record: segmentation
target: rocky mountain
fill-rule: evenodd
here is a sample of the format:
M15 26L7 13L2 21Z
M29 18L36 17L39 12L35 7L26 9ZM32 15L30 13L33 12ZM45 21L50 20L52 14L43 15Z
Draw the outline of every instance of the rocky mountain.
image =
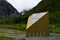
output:
M19 15L18 11L9 3L5 0L0 0L0 18L6 18Z

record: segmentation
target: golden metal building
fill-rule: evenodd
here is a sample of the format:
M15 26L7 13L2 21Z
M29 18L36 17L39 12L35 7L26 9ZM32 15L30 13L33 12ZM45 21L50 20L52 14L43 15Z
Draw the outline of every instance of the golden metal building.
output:
M26 29L26 36L30 37L31 36L48 36L49 34L49 21L48 12L44 12L40 13L37 13L33 14L29 17Z

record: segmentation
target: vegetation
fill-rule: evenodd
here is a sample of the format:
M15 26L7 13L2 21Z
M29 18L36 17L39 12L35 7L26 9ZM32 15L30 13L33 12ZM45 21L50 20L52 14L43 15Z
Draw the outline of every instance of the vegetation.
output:
M59 32L60 28L60 23L53 25L50 24L50 30L51 34L52 32L60 34L60 30ZM54 25L54 29L53 31L53 27Z
M15 40L13 38L9 37L0 36L0 40ZM23 38L19 39L16 40L26 40Z
M23 38L19 39L17 40L26 40Z
M25 31L26 24L0 24L0 28L3 28L12 29L16 30Z
M12 38L2 36L0 36L0 40L15 40Z

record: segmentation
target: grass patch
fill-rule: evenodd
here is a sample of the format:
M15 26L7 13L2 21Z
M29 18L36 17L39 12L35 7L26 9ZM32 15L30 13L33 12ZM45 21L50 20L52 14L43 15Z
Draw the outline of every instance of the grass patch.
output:
M60 34L60 27L59 27L55 29L54 32Z
M54 33L56 33L60 34L60 23L56 24L54 26ZM50 33L53 33L53 25L50 25Z
M15 35L19 36L17 35L25 35L27 33L25 31L21 31L17 30L13 31L9 31L5 30L8 32L0 31L0 35L5 35L5 36L9 34L9 36L13 36L12 35L14 36ZM4 30L4 29L3 28L3 30Z
M0 40L15 40L12 38L8 37L0 36Z
M11 29L23 31L25 31L26 25L27 24L0 24L0 28L4 28Z
M23 38L19 39L17 40L26 40Z

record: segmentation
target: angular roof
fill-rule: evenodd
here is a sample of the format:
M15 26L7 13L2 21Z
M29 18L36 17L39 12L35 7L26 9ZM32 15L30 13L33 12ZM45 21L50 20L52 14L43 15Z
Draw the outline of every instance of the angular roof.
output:
M41 13L37 13L32 15L32 24L33 24L41 18L46 14L47 14L47 12L43 12Z
M45 15L49 12L43 12L41 13L37 13L33 14L29 17L28 22L31 18L32 19L32 23L27 22L30 24L32 25L30 25L26 24L28 25L27 28L28 28L35 23Z

